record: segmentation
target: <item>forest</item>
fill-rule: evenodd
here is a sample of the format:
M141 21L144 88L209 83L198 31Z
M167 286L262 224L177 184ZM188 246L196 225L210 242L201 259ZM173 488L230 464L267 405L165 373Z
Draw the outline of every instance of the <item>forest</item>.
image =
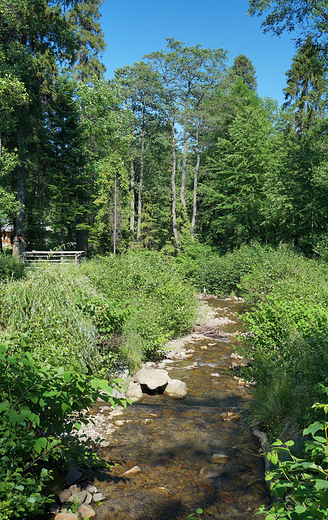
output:
M167 341L191 331L197 316L196 294L204 291L220 297L243 297L247 306L243 319L247 332L240 339L239 351L248 362L241 375L254 383L252 402L244 413L243 428L260 428L273 446L271 453L274 502L265 519L327 519L328 433L327 413L328 321L328 177L327 56L328 10L325 2L249 0L249 14L263 16L262 29L279 36L284 30L295 35L295 54L286 76L283 107L275 100L258 96L256 71L250 58L240 53L228 67L228 50L189 46L174 38L167 38L162 49L143 56L139 62L116 69L113 79L106 79L101 57L106 45L100 23L101 0L0 0L0 234L10 227L12 236L23 236L27 251L73 249L87 253L81 266L27 268L21 260L13 257L11 246L0 246L0 520L38 518L52 501L44 491L54 465L67 469L72 459L87 465L99 460L89 450L68 441L71 430L87 420L81 412L101 396L113 406L127 406L128 401L112 396L121 383L114 377L117 366L126 365L132 373L145 361L154 360ZM293 437L303 431L307 442L301 453L293 451Z
M324 246L327 229L327 181L326 61L323 47L315 35L309 35L299 44L290 69L286 72L285 103L280 108L275 100L258 97L256 72L250 59L243 55L235 57L233 67L227 67L227 50L187 46L182 42L168 37L164 49L145 56L137 63L117 69L114 78L106 81L101 58L105 43L99 20L100 1L85 2L3 1L1 8L1 83L0 110L1 132L0 155L1 202L0 225L14 224L14 234L23 233L28 249L48 249L75 242L77 250L87 250L89 255L143 248L177 254L185 243L195 239L223 253L254 239L267 244L292 244L307 255Z

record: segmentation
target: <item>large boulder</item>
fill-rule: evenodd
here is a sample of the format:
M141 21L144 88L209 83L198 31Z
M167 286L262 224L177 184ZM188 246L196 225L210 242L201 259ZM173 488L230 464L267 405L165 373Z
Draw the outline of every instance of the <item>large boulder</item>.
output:
M169 376L167 371L163 369L150 369L142 369L137 372L134 377L134 381L140 384L143 392L152 394L163 393L167 384L169 380Z
M179 399L184 398L187 394L187 384L177 379L170 379L164 391L164 393L169 395L172 397Z

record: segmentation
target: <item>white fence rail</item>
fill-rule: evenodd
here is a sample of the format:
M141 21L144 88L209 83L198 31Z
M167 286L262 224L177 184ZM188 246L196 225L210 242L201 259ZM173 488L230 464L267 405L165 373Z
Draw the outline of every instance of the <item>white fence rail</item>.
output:
M85 255L85 251L33 251L29 252L24 252L21 257L25 263L29 264L33 263L34 264L49 262L54 263L72 263L74 262L76 266L80 263L83 256Z

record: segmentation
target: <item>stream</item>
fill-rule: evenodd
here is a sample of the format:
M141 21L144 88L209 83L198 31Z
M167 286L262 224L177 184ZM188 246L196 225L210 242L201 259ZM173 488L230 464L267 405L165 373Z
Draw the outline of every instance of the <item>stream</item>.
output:
M131 406L114 423L118 426L108 447L102 448L101 457L110 464L111 468L94 471L91 480L107 497L96 509L96 520L183 520L198 508L204 509L200 519L245 520L253 518L254 512L260 505L270 503L264 481L264 466L258 444L251 434L242 430L238 413L250 399L250 389L239 385L235 373L230 370L236 337L220 337L215 339L194 334L189 345L184 346L194 350L192 359L175 361L170 364L170 377L182 380L187 384L189 394L182 400L175 400L165 395L146 395L142 401ZM207 302L215 311L218 317L225 317L230 320L221 329L226 334L242 330L242 322L235 314L243 312L243 303L232 300L213 299ZM142 471L125 477L123 473L137 465ZM197 367L193 370L188 369L193 362L197 362ZM218 456L218 462L211 462L214 454Z

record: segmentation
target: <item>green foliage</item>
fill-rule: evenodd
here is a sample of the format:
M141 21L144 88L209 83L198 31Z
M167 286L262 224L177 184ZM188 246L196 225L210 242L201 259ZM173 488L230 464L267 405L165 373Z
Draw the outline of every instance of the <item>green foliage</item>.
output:
M130 253L118 257L112 256L99 258L82 266L81 271L87 275L97 290L101 292L110 304L106 308L106 319L115 334L123 334L123 351L134 368L141 357L150 359L169 339L179 336L190 329L194 321L196 303L193 296L193 291L189 284L181 279L179 272L172 264L161 255L144 250L137 253Z
M255 304L252 311L247 312L243 318L249 332L242 339L240 351L250 362L250 367L243 369L248 380L252 378L257 382L253 394L254 399L250 405L248 422L253 425L259 425L271 435L279 435L286 422L295 423L302 427L308 418L308 410L317 396L317 384L326 377L328 362L327 346L328 320L328 273L326 264L319 265L313 260L306 259L287 248L279 250L267 249L264 258L240 279L240 293Z
M85 423L89 422L89 417L82 413L82 409L88 409L98 396L116 406L118 400L111 396L113 389L107 381L83 374L78 363L73 360L70 366L60 366L55 358L51 362L41 359L38 351L24 352L15 346L14 342L9 338L7 342L0 345L0 519L5 520L15 518L31 518L44 511L44 506L50 500L41 493L45 483L51 476L47 463L64 456L70 446L64 442L65 437L58 437L61 433L69 434L73 427L79 429L81 422ZM119 400L125 405L125 401Z
M72 266L62 266L44 265L33 270L29 270L25 278L14 283L4 285L2 289L2 296L0 304L0 321L4 330L13 334L18 345L27 350L35 350L40 352L40 358L59 359L65 365L72 358L79 361L82 371L95 370L99 367L99 357L95 339L97 332L90 318L79 309L75 302L81 293L91 300L97 293L88 280L78 269Z
M271 481L271 491L276 501L265 516L266 520L282 519L299 520L317 520L326 519L328 514L328 497L327 493L328 485L327 479L328 475L328 427L327 418L328 404L317 403L312 406L316 410L324 410L326 420L313 423L303 431L305 443L304 452L301 457L294 456L294 441L283 442L278 439L272 446L272 450L267 457L275 468L266 474L266 480ZM257 514L264 513L266 507L262 506ZM321 385L327 395L328 388Z
M203 512L204 511L200 508L198 508L195 513L193 513L187 516L186 518L189 519L200 519L200 516Z
M233 291L240 293L241 289L240 282L242 277L248 273L253 271L254 267L263 262L270 248L262 247L255 242L250 245L244 245L232 252L228 252L222 256L215 252L209 247L196 241L184 247L182 252L176 259L176 263L181 270L181 274L191 280L199 292L206 286L207 293L224 296L228 295Z

